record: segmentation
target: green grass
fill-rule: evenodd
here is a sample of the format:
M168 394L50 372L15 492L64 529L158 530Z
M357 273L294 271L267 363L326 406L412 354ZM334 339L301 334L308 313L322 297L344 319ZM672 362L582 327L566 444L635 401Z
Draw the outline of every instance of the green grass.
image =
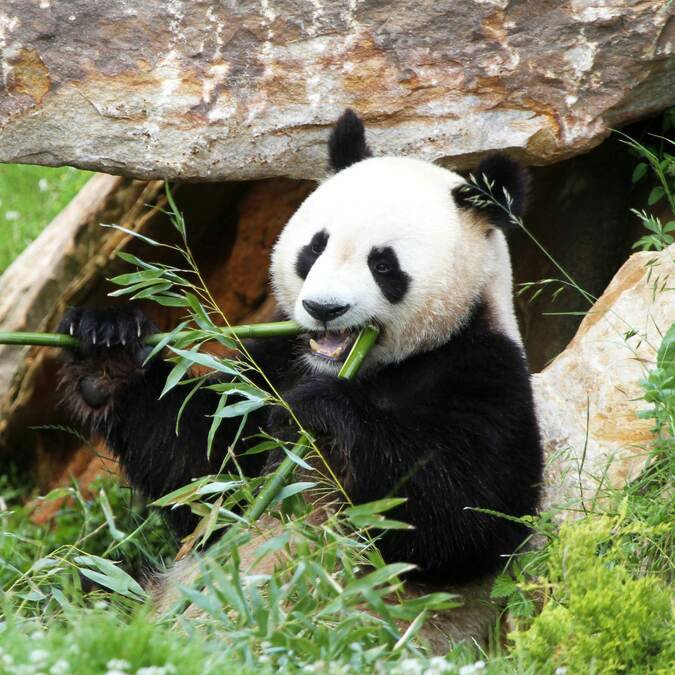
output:
M43 229L68 203L92 175L90 172L80 171L67 167L58 169L28 165L0 165L0 274L4 271L7 267Z

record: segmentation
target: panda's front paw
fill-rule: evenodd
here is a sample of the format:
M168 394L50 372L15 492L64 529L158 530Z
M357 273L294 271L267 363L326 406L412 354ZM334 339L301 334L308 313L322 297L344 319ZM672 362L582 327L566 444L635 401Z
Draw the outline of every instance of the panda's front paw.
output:
M84 307L77 307L68 309L57 330L78 339L79 345L75 354L81 358L103 357L108 358L121 351L141 361L148 350L143 341L157 330L140 309L134 307L97 309Z
M358 390L356 384L331 376L315 376L304 380L284 394L284 398L303 428L320 435L330 437L343 447L353 447L357 439L362 415L360 411Z

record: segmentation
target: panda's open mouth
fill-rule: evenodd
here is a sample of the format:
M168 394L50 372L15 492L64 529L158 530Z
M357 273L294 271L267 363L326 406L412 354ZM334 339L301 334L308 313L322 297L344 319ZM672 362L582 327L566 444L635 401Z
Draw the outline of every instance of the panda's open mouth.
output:
M357 329L347 329L340 331L328 331L316 334L309 339L309 347L312 352L318 356L336 362L343 361L347 356L351 348L355 342L359 332Z

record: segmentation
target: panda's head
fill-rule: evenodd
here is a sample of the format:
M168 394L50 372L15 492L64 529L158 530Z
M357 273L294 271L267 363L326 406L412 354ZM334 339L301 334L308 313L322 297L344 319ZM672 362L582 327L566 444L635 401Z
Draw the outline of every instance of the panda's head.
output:
M336 171L307 198L282 231L272 255L271 277L276 299L285 313L309 330L304 361L317 370L337 371L360 328L373 321L383 330L369 360L370 365L398 362L417 352L432 349L448 341L467 320L478 301L491 295L493 304L508 304L510 308L492 307L494 317L512 313L511 272L502 229L512 225L506 210L494 205L476 205L479 194L460 175L422 160L396 157L371 157L361 120L349 109L341 116L329 140L331 170ZM493 194L505 203L504 190L509 193L512 214L522 215L527 178L522 167L502 155L485 160L474 174L482 186L488 180Z

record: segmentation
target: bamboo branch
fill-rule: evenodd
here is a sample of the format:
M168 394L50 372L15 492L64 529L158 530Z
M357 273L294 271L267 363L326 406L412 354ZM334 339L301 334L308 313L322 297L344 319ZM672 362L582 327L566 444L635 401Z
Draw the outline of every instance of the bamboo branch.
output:
M225 337L235 337L240 339L291 336L297 335L303 331L302 327L293 321L253 324L247 324L218 329ZM79 342L76 338L66 334L52 333L20 332L0 332L0 345L43 346L71 349L79 348ZM157 333L150 336L144 341L147 346L154 346L166 337L169 333ZM178 340L186 335L186 332L175 333L174 339Z

